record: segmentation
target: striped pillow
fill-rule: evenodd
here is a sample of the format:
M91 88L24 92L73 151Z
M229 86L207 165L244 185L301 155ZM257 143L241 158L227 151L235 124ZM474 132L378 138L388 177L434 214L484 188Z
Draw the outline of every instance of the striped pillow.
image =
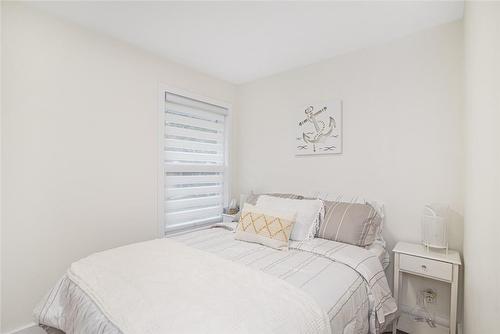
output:
M325 219L321 222L317 237L347 243L358 246L364 247L372 244L376 237L376 234L381 224L382 220L380 216L374 208L368 204L350 203L330 201L324 201L325 207Z

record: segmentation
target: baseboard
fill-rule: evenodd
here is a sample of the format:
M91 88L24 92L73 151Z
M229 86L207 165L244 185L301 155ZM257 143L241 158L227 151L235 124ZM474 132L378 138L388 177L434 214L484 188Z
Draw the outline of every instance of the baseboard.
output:
M31 323L26 325L25 325L11 331L3 333L1 334L40 334L45 332L35 323Z

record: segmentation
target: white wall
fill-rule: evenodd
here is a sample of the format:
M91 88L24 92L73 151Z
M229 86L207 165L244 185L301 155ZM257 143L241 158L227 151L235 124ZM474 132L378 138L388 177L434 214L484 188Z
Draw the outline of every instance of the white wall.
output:
M315 191L346 194L346 199L359 195L385 202L387 216L385 236L391 248L397 240L420 241L420 217L424 204L431 202L449 203L456 212L451 230L451 246L460 249L462 244L463 182L462 102L463 88L463 34L461 22L454 22L427 30L387 44L350 53L326 61L283 73L241 86L238 90L238 112L236 116L236 181L233 193L255 191L274 191L308 193ZM294 139L298 118L304 105L332 99L343 99L344 151L342 155L294 157ZM439 291L437 312L445 315L447 311L447 286L436 286Z
M467 2L465 13L465 67L466 89L465 117L466 131L466 169L464 247L465 269L465 333L498 333L500 326L500 261L498 257L498 237L500 233L500 221L497 213L500 196L500 132L498 128L500 124L500 2Z
M157 216L158 89L159 82L231 103L235 97L233 86L156 57L122 43L59 21L29 9L22 4L3 2L3 18L2 62L3 70L2 177L3 181L2 252L2 332L30 323L32 308L64 272L71 262L92 252L156 237L158 229Z

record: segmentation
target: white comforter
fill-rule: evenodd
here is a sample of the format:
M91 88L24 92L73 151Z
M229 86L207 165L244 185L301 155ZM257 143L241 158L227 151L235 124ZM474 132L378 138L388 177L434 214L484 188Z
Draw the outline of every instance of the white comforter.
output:
M301 290L280 279L168 239L162 239L127 246L92 255L71 265L66 276L88 295L109 321L125 334L204 333L325 333L331 333L328 316L311 297Z

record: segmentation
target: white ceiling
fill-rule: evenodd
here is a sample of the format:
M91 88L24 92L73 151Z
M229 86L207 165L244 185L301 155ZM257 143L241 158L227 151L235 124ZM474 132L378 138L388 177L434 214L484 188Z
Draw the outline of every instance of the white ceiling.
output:
M38 2L33 5L53 14L161 55L171 60L233 83L243 83L272 74L319 61L342 53L380 43L423 29L462 18L464 1L451 2L445 1L395 2L279 2L138 2Z

